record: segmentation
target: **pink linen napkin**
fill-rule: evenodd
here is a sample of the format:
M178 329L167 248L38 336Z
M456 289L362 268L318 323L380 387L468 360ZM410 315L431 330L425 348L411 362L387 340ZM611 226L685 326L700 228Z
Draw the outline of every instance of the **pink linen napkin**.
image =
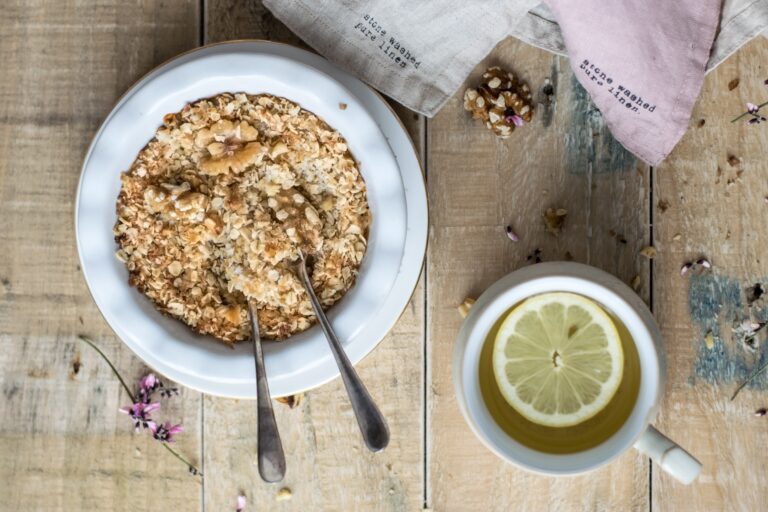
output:
M685 132L694 103L700 91L719 19L722 0L546 0L560 26L573 71L601 112L614 137L629 150L651 165L656 165L668 155Z

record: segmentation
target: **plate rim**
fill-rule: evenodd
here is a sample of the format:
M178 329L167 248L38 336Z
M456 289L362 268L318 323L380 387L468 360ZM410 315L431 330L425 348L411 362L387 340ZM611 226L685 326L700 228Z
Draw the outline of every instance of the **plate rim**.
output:
M425 213L423 237L416 239L421 247L418 268L413 287L401 310L384 333L353 365L357 365L372 353L391 332L403 316L415 294L423 275L429 239L430 213L425 174L421 155L403 122L383 95L371 86L324 57L293 44L256 38L245 38L216 42L196 47L175 55L150 69L138 78L116 99L108 113L92 136L81 164L77 187L75 192L74 213L75 242L82 275L88 293L98 312L115 337L136 357L152 370L165 375L165 371L159 369L137 353L116 331L96 301L89 281L86 276L78 227L82 188L87 164L91 157L96 143L107 125L132 92L163 68L188 55L204 51L213 47L255 43L267 46L280 46L306 55L311 59L322 59L336 71L345 75L357 82L376 97L379 103L385 106L410 145L410 152L413 156L420 175L420 195ZM205 385L206 381L197 382L197 378L190 375L185 375L196 382L177 382L183 386L208 395L228 398L252 400L255 396L237 394L225 391L208 389ZM318 388L338 378L338 371L334 371L332 376L292 393L301 393ZM297 64L311 68L317 72L325 74L345 88L345 84L336 77L323 70L306 63L291 59ZM400 160L391 143L388 134L382 133L400 169ZM270 394L274 398L290 394Z

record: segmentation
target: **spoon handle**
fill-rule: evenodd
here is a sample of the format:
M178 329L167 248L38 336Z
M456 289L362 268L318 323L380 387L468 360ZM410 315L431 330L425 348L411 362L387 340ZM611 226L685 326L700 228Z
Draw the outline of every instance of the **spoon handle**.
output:
M319 323L328 341L337 364L366 446L374 453L382 450L389 444L389 431L386 421L354 369L324 312L313 290L311 281L308 275L304 258L299 263L299 268L302 280Z
M286 469L286 464L283 449L272 406L265 369L257 315L249 301L248 308L252 331L252 339L255 362L257 393L257 433L258 467L261 478L266 482L278 482L283 479Z

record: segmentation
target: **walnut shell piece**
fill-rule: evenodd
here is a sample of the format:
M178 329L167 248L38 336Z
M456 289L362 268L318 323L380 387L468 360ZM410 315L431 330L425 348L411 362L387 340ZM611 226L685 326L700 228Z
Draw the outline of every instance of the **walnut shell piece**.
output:
M464 96L464 108L471 113L473 118L481 121L500 138L508 138L516 127L520 127L531 120L533 116L533 109L532 96L528 85L517 79L513 73L505 71L496 66L488 69L482 76L483 82L476 88L466 89Z

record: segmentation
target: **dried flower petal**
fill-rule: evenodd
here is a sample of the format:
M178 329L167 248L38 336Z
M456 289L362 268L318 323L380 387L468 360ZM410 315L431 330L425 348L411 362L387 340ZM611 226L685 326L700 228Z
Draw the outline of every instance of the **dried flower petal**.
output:
M767 413L768 415L768 409L764 408L760 408L756 410L754 414L757 417L761 417L766 415Z
M760 107L754 103L748 102L746 105L747 109L747 112L751 114L756 114L759 110Z
M765 292L765 289L763 288L761 283L756 283L754 286L747 288L746 293L747 291L747 302L750 307L752 304L761 298Z
M134 427L137 432L142 428L151 428L152 423L150 413L160 408L160 403L150 403L138 402L131 405L120 408L119 411L129 415L134 422Z
M524 120L519 116L515 114L507 116L505 116L505 120L509 123L511 122L513 124L517 127L520 127L524 125Z
M566 209L558 208L549 208L543 213L543 217L546 231L556 236L560 233L565 221L568 212Z
M171 425L169 421L162 425L159 425L154 422L149 422L149 428L152 432L155 439L162 442L176 442L173 438L175 434L180 433L184 430L183 429L181 424Z
M237 505L235 511L238 512L243 512L245 508L247 503L246 498L244 495L240 494L237 498Z
M691 262L685 262L681 267L680 271L680 275L683 276L694 266Z
M276 398L275 400L283 404L287 405L291 410L299 406L304 396L303 392L298 394L290 395L285 396Z
M701 258L696 261L696 264L706 269L710 269L712 265L711 264L706 258Z
M512 225L507 225L505 229L506 234L509 239L514 242L518 242L519 238L516 233L515 234L511 226Z

